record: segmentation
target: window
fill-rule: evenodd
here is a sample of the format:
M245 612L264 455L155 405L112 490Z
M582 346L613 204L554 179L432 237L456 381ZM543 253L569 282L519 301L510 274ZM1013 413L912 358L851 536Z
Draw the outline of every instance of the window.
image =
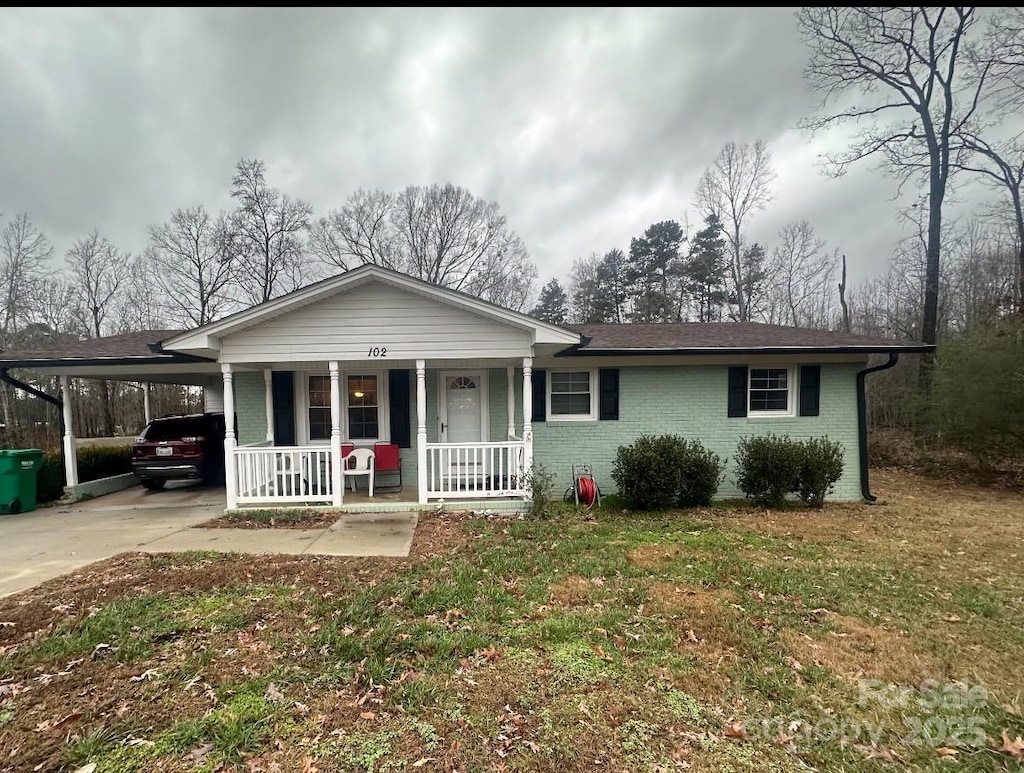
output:
M351 375L347 377L348 438L355 440L375 440L380 438L379 425L378 380L377 375Z
M309 440L329 440L331 435L330 380L329 376L319 375L309 375L308 385Z
M791 393L794 379L790 368L749 368L749 401L748 406L750 414L762 414L787 415L791 413L792 400Z
M555 420L586 420L595 418L594 403L594 371L550 371L548 377L548 418Z

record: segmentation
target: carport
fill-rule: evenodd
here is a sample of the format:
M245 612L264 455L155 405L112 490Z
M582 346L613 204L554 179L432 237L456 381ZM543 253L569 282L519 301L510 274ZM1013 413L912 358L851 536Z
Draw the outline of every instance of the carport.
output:
M0 353L0 379L14 387L34 396L52 403L59 409L66 491L74 496L83 493L78 477L77 447L69 382L73 378L143 383L146 422L150 420L149 384L158 383L203 387L206 411L223 410L222 383L219 363L200 356L161 350L160 342L183 331L162 329L142 331L75 342L52 350L30 351L10 351ZM44 376L59 377L60 396L51 395L12 374L11 370L22 370Z

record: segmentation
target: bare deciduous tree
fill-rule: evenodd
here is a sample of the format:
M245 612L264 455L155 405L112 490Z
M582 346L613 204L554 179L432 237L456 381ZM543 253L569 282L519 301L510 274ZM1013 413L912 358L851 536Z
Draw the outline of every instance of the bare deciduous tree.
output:
M401 251L397 242L398 237L392 224L392 217L395 200L394 195L380 190L366 190L360 189L351 195L341 209L332 212L326 217L320 219L311 227L310 250L330 268L345 271L362 264L373 264L400 270Z
M964 148L970 155L963 156L958 163L959 169L976 173L993 186L1001 189L1008 200L1017 243L1017 262L1016 273L1018 281L1013 291L1015 304L1018 311L1024 312L1024 206L1022 202L1022 185L1024 181L1024 143L1017 137L1002 141L988 141L974 131L966 130L959 136Z
M698 185L696 204L703 217L714 214L722 224L730 252L729 278L738 321L751 321L751 294L753 284L748 276L749 269L744 258L744 225L753 213L763 209L772 198L771 185L774 178L770 153L762 141L751 144L730 142L724 145L715 161L703 174Z
M114 244L94 230L91 234L75 242L67 253L67 261L77 293L76 309L82 326L90 336L98 338L106 333L108 319L116 303L119 290L122 286L130 256L118 250ZM110 384L106 380L98 382L102 414L102 431L107 437L113 434L114 420L111 408Z
M11 338L17 331L19 327L29 321L40 286L40 282L46 263L52 255L53 249L49 241L30 220L27 214L19 214L9 221L0 233L0 285L2 289L3 315L0 324L0 349L9 348Z
M169 320L183 326L200 326L214 320L230 309L234 302L229 292L233 274L232 257L232 230L228 217L222 214L214 219L201 205L193 208L175 210L168 223L150 228L150 246L145 255L153 281L162 292Z
M358 191L350 197L343 208L331 213L316 224L312 240L316 254L329 265L344 270L367 262L395 269L432 283L471 294L517 310L528 304L536 270L520 237L511 229L496 203L477 198L464 188L448 185L410 186L396 196L380 191Z
M125 268L131 257L119 250L114 244L94 230L91 234L75 242L67 253L67 261L78 296L77 311L83 328L93 337L105 335L107 319L115 304L117 295L125 277Z
M313 207L304 200L291 197L268 185L265 178L265 163L256 159L243 159L237 164L232 183L232 197L239 203L231 221L238 235L233 244L236 254L234 262L237 284L243 295L253 303L260 303L300 287L306 280L304 236L313 213Z
M823 95L823 113L804 122L810 129L823 129L850 121L863 127L847 152L827 158L838 175L859 160L879 155L886 169L903 181L922 174L928 182L928 210L924 296L920 336L926 343L935 343L939 322L938 306L943 205L950 178L956 167L954 139L977 111L986 85L987 66L973 73L961 72L967 40L977 18L973 7L804 7L798 14L799 26L811 52L805 76L810 86ZM921 380L926 384L930 373L926 357ZM857 96L866 103L849 104Z
M779 234L780 243L773 252L772 267L773 286L769 290L771 296L769 321L787 325L822 328L830 326L832 318L832 289L838 257L835 251L828 251L826 242L818 237L809 222L802 220L786 224Z

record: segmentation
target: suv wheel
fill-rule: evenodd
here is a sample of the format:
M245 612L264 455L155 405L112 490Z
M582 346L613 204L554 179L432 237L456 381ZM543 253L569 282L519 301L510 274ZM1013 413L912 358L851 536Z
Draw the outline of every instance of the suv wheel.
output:
M166 483L166 481L162 479L147 479L142 481L142 485L148 490L153 491L157 491L163 489Z

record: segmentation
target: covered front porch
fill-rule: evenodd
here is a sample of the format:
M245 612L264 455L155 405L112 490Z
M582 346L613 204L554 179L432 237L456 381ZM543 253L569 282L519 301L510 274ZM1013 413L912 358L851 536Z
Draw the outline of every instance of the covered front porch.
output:
M392 509L398 504L423 506L442 500L499 505L500 501L521 501L527 496L526 475L532 460L533 431L532 422L532 358L436 359L371 363L348 360L295 363L222 363L222 390L208 389L207 410L223 409L226 417L225 478L227 508L291 506L359 506L364 509ZM371 497L369 475L346 475L345 453L354 447L370 449L382 460L389 455L400 458L400 471L376 464Z

